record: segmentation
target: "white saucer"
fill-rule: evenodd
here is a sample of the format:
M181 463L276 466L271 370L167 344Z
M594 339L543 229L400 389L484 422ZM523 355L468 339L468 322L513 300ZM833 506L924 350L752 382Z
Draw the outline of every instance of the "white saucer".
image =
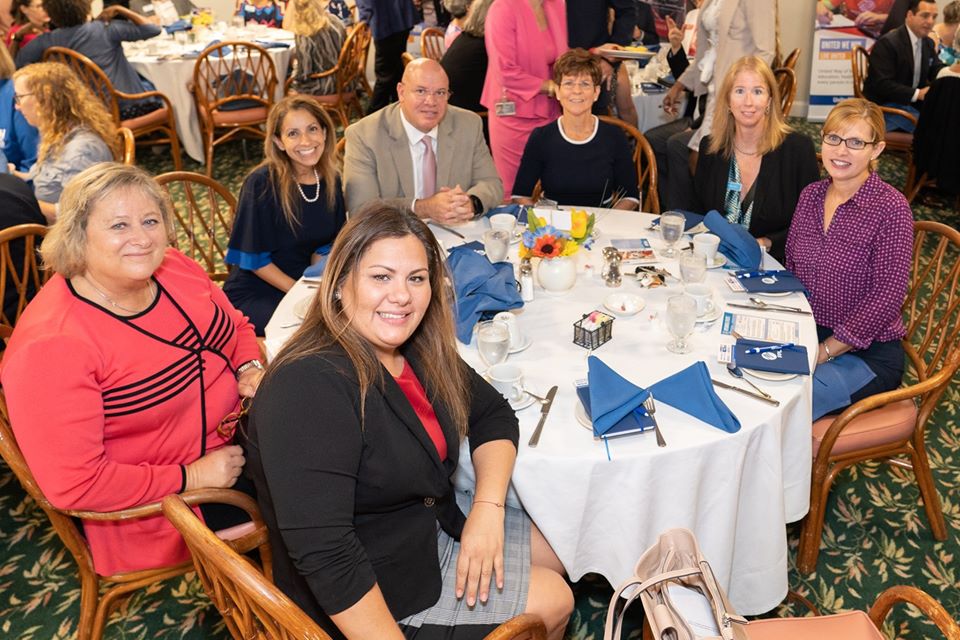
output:
M509 401L511 408L516 412L524 409L530 406L536 402L536 399L526 393L524 393L522 398L518 402Z
M767 297L785 297L790 295L793 293L800 293L798 292L751 292L751 294L756 295Z
M293 312L296 317L301 320L304 320L314 299L312 295L311 297L304 298L296 302L293 308Z
M714 257L712 264L707 265L707 269L713 269L721 267L727 264L728 260L723 254L718 253Z
M768 381L782 381L791 380L799 376L798 374L790 373L769 372L749 369L741 367L742 371L748 375L755 378Z
M629 293L612 293L605 298L603 303L605 307L616 315L622 317L627 317L632 316L640 312L645 306L645 302L640 296Z
M723 312L720 305L714 302L714 307L713 311L705 313L703 316L697 316L696 323L712 322L720 318Z
M575 407L575 416L579 424L583 427L593 432L592 420L586 413L582 403L578 401Z
M532 340L529 335L524 335L521 343L515 347L509 348L508 353L513 354L520 352L528 348L532 344Z

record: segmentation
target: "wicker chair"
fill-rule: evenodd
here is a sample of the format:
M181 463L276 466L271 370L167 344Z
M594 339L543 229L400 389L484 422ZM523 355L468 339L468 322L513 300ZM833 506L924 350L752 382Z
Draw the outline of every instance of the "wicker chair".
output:
M636 165L638 184L642 200L641 205L641 212L660 214L660 207L657 184L657 166L653 150L646 138L638 129L620 119L609 116L601 115L598 119L616 126L623 130L632 144L633 152L633 159Z
M173 106L168 97L157 91L150 91L133 94L129 94L116 90L108 77L98 65L85 56L69 48L54 46L45 50L42 60L50 62L60 62L69 66L93 91L109 109L117 126L129 128L135 140L141 140L141 144L153 145L158 144L169 144L175 169L179 170L182 166L179 140L176 129ZM147 114L121 121L120 110L120 100L151 98L159 99L163 106Z
M51 272L39 269L39 264L37 250L41 241L48 231L48 227L38 224L22 224L0 230L0 300L4 304L0 310L0 323L13 327L32 298L49 278ZM7 306L7 293L10 288L16 291L16 302Z
M135 165L135 138L133 133L128 127L119 127L116 134L117 140L117 152L115 155L115 159L123 164L131 166Z
M796 76L794 71L787 67L781 67L773 71L775 77L777 81L780 95L780 102L781 112L784 117L788 117L793 103L795 99L797 89Z
M420 43L421 56L438 61L442 58L445 50L445 42L444 44L445 33L443 29L436 27L428 27L422 31Z
M925 448L926 425L960 365L960 231L936 222L920 221L916 223L911 285L904 306L907 334L903 340L908 361L918 382L863 399L836 416L826 416L813 424L814 455L809 512L803 522L797 558L797 569L806 575L816 569L828 495L841 470L861 461L907 455L910 459L934 538L945 541L947 530Z

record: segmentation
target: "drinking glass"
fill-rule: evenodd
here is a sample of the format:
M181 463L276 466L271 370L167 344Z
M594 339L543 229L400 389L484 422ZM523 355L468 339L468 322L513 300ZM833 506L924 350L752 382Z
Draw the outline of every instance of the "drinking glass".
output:
M478 350L481 358L488 368L507 359L509 348L509 327L504 323L493 319L479 323L477 338Z
M511 233L503 229L492 229L484 232L483 237L483 243L485 252L491 263L501 262L507 258Z
M666 258L672 258L676 256L677 252L673 247L680 239L685 228L685 218L682 213L675 211L667 211L659 218L659 229L661 238L666 246L661 255Z
M684 284L698 283L703 282L706 276L707 267L706 262L706 257L702 255L693 253L682 253L679 260L681 279Z
M692 297L685 295L675 295L667 299L667 326L674 339L667 344L667 348L671 353L682 354L691 352L691 345L685 340L694 331L697 317L697 307L696 302Z

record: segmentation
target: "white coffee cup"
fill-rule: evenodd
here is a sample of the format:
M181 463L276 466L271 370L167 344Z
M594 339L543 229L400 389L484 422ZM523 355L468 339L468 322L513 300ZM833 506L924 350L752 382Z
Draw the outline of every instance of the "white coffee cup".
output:
M702 233L694 236L693 241L693 251L695 254L702 255L706 258L708 267L714 266L720 242L720 237L710 233Z
M522 371L519 366L509 363L501 363L490 367L487 372L487 376L492 386L508 400L513 403L519 402L523 396L524 392L522 375Z
M490 216L489 220L491 229L501 229L507 231L512 234L516 225L516 219L512 214L506 213L501 213Z
M509 311L497 313L493 319L503 323L507 326L510 338L510 349L517 349L523 342L523 337L520 330L517 316Z
M685 286L684 290L686 294L695 300L697 308L697 316L701 317L714 311L715 307L713 299L713 291L708 285L701 283L692 283Z

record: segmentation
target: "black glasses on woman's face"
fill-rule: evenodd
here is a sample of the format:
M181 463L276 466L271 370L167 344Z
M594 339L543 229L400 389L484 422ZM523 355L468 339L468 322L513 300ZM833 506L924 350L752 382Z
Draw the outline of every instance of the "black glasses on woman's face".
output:
M865 141L859 138L843 138L838 135L832 133L822 134L822 142L831 146L838 146L845 143L847 147L852 150L862 150L868 145L876 144L876 141Z
M19 94L14 93L14 101L16 105L20 105L21 104L23 99L25 98L33 95L33 93L29 93Z

